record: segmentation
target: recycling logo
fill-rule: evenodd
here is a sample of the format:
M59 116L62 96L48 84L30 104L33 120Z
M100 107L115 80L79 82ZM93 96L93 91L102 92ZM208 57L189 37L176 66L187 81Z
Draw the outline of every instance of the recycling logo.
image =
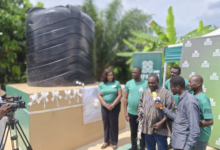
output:
M144 79L148 79L148 78L150 74L154 74L158 75L159 78L160 76L160 70L154 70L153 65L154 64L152 60L147 61L145 60L143 61L142 62L142 72L141 76L142 80Z
M145 90L141 87L139 90L139 92L143 92Z
M220 56L220 50L218 49L216 49L214 53L213 51L213 56Z
M149 60L151 61L143 61L142 64L142 73L153 73L153 61Z
M193 44L189 41L188 41L185 43L185 47L191 47L192 45Z

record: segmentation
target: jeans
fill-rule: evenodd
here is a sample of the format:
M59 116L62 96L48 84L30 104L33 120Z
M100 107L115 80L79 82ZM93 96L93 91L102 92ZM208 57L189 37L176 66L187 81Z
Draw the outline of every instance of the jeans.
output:
M206 150L206 147L208 142L197 141L196 146L192 149L195 150Z
M129 121L131 133L131 143L132 145L131 150L137 150L137 136L138 128L138 124L137 120L138 116L136 115L129 114L129 119L130 117ZM144 134L141 134L140 145L140 150L144 150L145 148L145 141Z
M168 149L167 140L167 136L163 136L155 133L151 134L153 135L145 134L145 141L147 146L147 150L156 150L156 142L158 146L158 150L166 150Z

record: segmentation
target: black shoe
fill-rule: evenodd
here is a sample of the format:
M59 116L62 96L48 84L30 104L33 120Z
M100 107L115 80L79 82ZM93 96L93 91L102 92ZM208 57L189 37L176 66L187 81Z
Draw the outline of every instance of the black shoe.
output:
M140 145L137 150L145 150L145 148L141 148Z
M173 148L171 144L169 144L168 147L168 149L172 149Z

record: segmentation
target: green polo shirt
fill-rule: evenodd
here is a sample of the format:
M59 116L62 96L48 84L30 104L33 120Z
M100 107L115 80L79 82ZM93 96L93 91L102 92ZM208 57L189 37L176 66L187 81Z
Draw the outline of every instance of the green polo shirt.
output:
M170 89L170 82L171 78L169 79L165 82L165 88L171 92L172 94L172 91ZM179 95L177 94L175 95L173 95L175 99L176 104L178 107L178 101ZM185 87L188 91L188 80L187 79L183 79L185 80ZM189 93L193 94L193 91L189 91Z
M102 96L104 100L107 104L112 104L117 97L118 95L118 90L122 89L121 88L119 81L115 80L114 82L108 82L106 83L102 82L100 83L98 91L100 91Z
M139 106L139 99L143 91L148 88L148 84L147 80L143 80L139 82L137 82L133 79L127 82L125 87L125 91L128 91L128 105L127 109L128 113L129 113L133 115L137 115L138 108Z
M211 104L209 99L205 93L202 93L194 96L198 99L200 107L200 121L201 121L205 119L213 119L212 109L211 108ZM198 141L207 142L208 142L211 134L211 126L207 126L207 127L200 128L200 136L198 140Z

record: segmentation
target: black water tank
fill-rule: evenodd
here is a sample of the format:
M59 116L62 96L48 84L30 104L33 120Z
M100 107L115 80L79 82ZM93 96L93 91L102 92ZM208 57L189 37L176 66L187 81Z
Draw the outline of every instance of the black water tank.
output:
M29 9L27 19L26 32L27 62L27 84L30 86L50 87L59 86L70 86L75 85L76 81L82 82L86 84L95 83L95 64L94 23L90 17L84 13L77 7L69 5L68 7L60 6L46 9L42 8L34 7Z

